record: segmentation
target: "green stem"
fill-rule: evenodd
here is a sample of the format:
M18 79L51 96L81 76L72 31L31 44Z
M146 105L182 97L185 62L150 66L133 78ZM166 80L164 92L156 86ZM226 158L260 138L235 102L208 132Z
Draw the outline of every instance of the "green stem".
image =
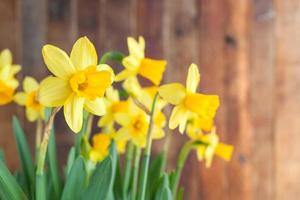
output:
M88 118L86 131L85 134L86 139L89 140L92 129L93 122L94 116L93 114L90 114Z
M123 194L123 198L124 200L127 199L129 182L130 182L131 172L131 168L133 153L133 146L132 142L129 142L126 154L125 163L125 170L124 177Z
M138 147L136 147L135 150L135 158L133 170L133 176L132 193L132 198L130 199L135 200L137 196L137 192L138 178L139 166L141 154L141 149Z
M44 132L43 139L39 148L39 154L37 166L37 175L42 175L43 173L45 160L48 144L51 132L52 127L54 122L54 119L56 114L60 109L62 107L57 107L52 111L51 116L50 116L44 129Z
M114 51L110 51L112 52L106 52L101 58L99 63L101 64L105 64L106 62L110 60L113 61L117 61L121 63L124 57L124 55L120 52Z
M171 188L173 196L173 199L176 199L177 191L181 175L182 170L185 164L187 158L193 146L194 142L192 141L188 142L182 147L182 148L180 152L179 157L177 161L176 169L174 179L174 183Z
M141 188L139 195L140 194L138 199L140 200L144 200L145 198L147 181L148 177L149 165L151 152L152 140L153 119L154 115L155 107L158 96L158 93L156 93L154 98L153 101L151 110L150 115L150 119L148 131L147 136L147 141L146 146L144 152L142 165L141 176L141 184L140 182Z

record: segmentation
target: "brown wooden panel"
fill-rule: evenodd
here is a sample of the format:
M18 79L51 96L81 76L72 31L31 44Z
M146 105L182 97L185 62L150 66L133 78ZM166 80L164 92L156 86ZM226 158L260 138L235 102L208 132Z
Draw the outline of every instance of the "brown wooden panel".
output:
M252 195L251 172L251 151L253 138L250 119L249 90L250 57L249 53L250 19L251 6L250 1L241 1L230 0L226 1L228 12L228 16L226 30L226 34L224 38L226 44L225 49L225 82L226 114L225 118L227 122L227 129L226 133L227 137L227 141L234 145L235 149L233 157L230 163L228 163L228 191L229 199L253 199Z
M300 36L300 2L295 0L283 1L276 0L275 5L277 18L276 19L276 41L277 46L276 51L276 100L275 104L276 108L275 125L275 162L276 175L275 173L276 186L275 190L277 199L298 199L300 194L300 158L299 149L300 133L299 135L300 125L299 121L300 117L300 98L299 87L300 81L299 77L300 73L300 51L298 45L300 42L299 34Z
M251 40L250 49L251 58L250 65L250 81L251 119L253 130L253 148L252 152L253 164L253 170L251 175L253 183L253 199L275 199L274 188L275 182L274 174L275 170L274 149L274 136L273 127L275 111L274 108L275 99L273 98L275 94L275 53L274 16L275 14L273 8L274 6L272 0L260 0L258 1L254 1L253 8L253 13L251 18L252 22L250 40Z
M20 31L19 24L20 26L19 5L20 1L16 0L4 0L0 2L0 14L1 12L0 23L1 26L0 31L0 50L8 48L12 51L13 55L13 63L20 63L20 59L21 55L20 50ZM17 154L14 137L13 137L11 125L12 119L12 115L17 113L17 108L12 102L10 105L0 106L0 125L1 129L0 136L0 148L4 150L7 162L9 167L14 170L17 168L18 164Z
M216 120L217 131L220 135L222 141L230 143L226 137L226 93L224 84L225 72L226 74L225 67L224 43L225 31L227 20L227 12L224 1L212 0L201 0L198 6L199 10L199 63L201 74L201 86L200 90L206 93L219 95L221 101L221 105L217 113ZM228 199L227 190L228 192L227 169L228 164L217 158L215 158L211 168L208 169L201 163L201 185L200 191L202 199Z

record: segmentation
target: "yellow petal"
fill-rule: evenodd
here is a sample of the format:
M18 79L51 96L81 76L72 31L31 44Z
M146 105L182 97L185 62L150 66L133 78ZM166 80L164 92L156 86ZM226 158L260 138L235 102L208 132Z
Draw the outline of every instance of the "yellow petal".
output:
M14 101L18 104L24 106L26 101L26 93L22 92L17 93L14 97Z
M182 133L185 131L186 127L187 120L188 118L188 113L190 112L185 112L181 117L181 119L179 125L179 132Z
M115 80L116 81L118 82L126 79L132 76L136 75L136 73L132 71L130 71L126 69L120 72L120 73L116 75Z
M138 59L134 56L130 55L126 57L122 60L122 62L123 66L128 70L133 71L137 70L140 65L141 61L141 59Z
M4 49L0 54L0 67L2 67L6 65L11 65L12 63L12 55L9 49Z
M111 77L110 75L110 79L112 84L115 78L115 75L113 70L109 65L105 64L99 64L97 67L97 71L106 71L110 72Z
M141 45L133 38L132 37L128 37L127 40L128 47L129 51L129 54L137 58L138 59L144 58L144 45L142 41L141 40Z
M186 92L184 86L178 83L170 83L172 84L167 84L160 87L159 87L158 91L160 96L169 103L176 105L180 104L184 99L186 95Z
M28 76L26 77L25 78L23 82L23 88L26 93L31 93L29 92L37 91L39 87L39 86L38 82L33 78Z
M4 105L10 103L13 99L13 95L15 91L14 88L12 88L7 85L2 81L0 79L0 105Z
M97 98L97 99L92 101L88 100L86 100L84 104L84 108L89 112L95 115L101 116L105 114L106 110L106 105L105 107L104 99L102 98Z
M70 59L66 53L62 50L52 45L45 45L42 50L44 61L48 68L54 75L63 79L69 79L76 71Z
M196 93L192 94L190 94L186 96L184 103L185 107L191 111L196 113L201 116L199 117L210 118L214 118L216 111L220 104L219 97L216 95L207 95Z
M232 154L233 150L233 146L232 145L228 145L223 143L219 143L216 148L215 150L215 154L219 156L225 160L228 161L231 159Z
M200 81L200 74L198 68L196 64L191 64L188 71L188 74L186 82L186 87L188 92L195 93L197 89L197 87Z
M142 90L137 78L135 77L137 76L134 76L130 77L124 81L122 85L123 87L126 91L128 93L134 97L139 97L141 94Z
M117 113L113 116L115 117L115 121L119 124L123 126L127 126L131 121L129 114L125 113Z
M84 98L76 96L74 94L69 97L64 106L64 115L67 123L70 128L73 132L77 133L81 130L83 121L83 114Z
M163 129L156 126L153 127L153 131L152 135L153 139L160 139L164 137L165 133Z
M127 127L124 127L120 128L117 132L117 133L115 137L116 140L125 140L125 141L129 139L130 137L129 129Z
M39 118L40 114L40 110L37 110L30 108L27 107L26 110L26 116L28 120L28 121L33 122L37 120Z
M182 120L185 120L186 123L186 119L187 111L183 106L177 106L175 107L174 107L173 111L172 111L169 123L169 127L170 129L174 129L180 124ZM180 129L180 131L182 134L184 130ZM181 126L183 126L182 124Z
M78 70L82 70L87 67L93 65L91 66L95 66L98 64L97 61L98 59L96 51L94 46L87 37L82 37L78 39L73 46L70 57L74 65Z
M140 39L138 41L140 49L142 49L144 52L145 46L145 41L143 37L141 36L140 35L138 39Z
M113 102L119 101L120 100L119 98L119 94L118 90L115 90L112 86L107 89L105 94L106 94L107 99L108 99Z
M138 73L145 78L151 81L153 84L158 85L159 85L162 79L166 66L167 62L164 60L156 60L145 58L141 60L141 62Z
M107 114L103 116L99 119L97 126L98 125L99 127L103 127L108 126L112 123L113 120L112 115L108 114Z
M55 107L62 106L65 102L72 92L70 86L69 87L69 82L59 78L55 77L48 77L41 82L40 87L38 94L38 98L40 103L45 106L48 107Z

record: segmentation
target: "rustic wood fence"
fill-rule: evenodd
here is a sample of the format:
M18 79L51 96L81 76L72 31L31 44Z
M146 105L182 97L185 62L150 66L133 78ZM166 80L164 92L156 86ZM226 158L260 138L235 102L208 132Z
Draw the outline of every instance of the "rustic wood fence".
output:
M129 35L144 35L147 42L147 55L156 58L167 58L168 68L165 80L184 81L187 67L192 61L200 65L201 71L201 91L219 94L222 102L217 118L217 123L222 140L235 145L235 154L230 164L216 159L210 169L206 169L198 163L194 155L189 158L182 182L186 188L186 200L209 199L244 199L298 199L300 194L300 18L300 1L293 0L121 0L0 0L0 49L9 48L13 51L16 63L22 63L23 69L21 76L30 75L41 79L48 73L41 59L41 46L47 43L53 43L69 51L76 38L81 35L87 35L96 45L98 52L114 49L118 49L126 52L125 38ZM15 144L11 133L11 116L15 113L22 117L23 111L15 106L0 107L0 145L5 151L11 170L18 166ZM74 139L63 124L59 123L58 143L60 155L65 159L66 152ZM173 139L169 157L170 163L175 161L183 136L177 136ZM29 140L33 144L34 126L24 122Z

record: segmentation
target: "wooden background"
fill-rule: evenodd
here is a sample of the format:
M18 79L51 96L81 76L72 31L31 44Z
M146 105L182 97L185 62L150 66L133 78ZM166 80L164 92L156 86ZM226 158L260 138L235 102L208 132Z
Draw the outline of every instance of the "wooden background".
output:
M235 146L235 151L232 161L228 164L216 158L210 170L199 165L194 154L189 158L183 176L182 182L186 188L186 200L209 199L213 200L224 199L260 199L265 200L272 199L299 199L300 191L300 18L300 1L294 0L145 0L0 0L0 49L9 48L13 51L16 63L22 63L23 67L22 76L29 75L42 79L47 73L41 58L41 46L47 43L55 44L68 51L78 36L87 35L96 45L99 52L115 49L127 52L125 38L130 35L144 35L147 42L147 56L155 58L165 58L169 61L165 81L184 81L188 65L192 62L199 64L201 71L201 91L220 94L222 104L217 117L217 123L222 140ZM23 111L14 105L0 108L0 145L5 151L11 170L18 166L15 144L11 132L11 116L15 113L23 117ZM63 122L58 122L60 131L57 135L60 155L65 159L66 152L74 140ZM169 159L172 164L176 158L183 136L176 136L173 140ZM34 128L32 124L24 123L28 137L33 145Z

